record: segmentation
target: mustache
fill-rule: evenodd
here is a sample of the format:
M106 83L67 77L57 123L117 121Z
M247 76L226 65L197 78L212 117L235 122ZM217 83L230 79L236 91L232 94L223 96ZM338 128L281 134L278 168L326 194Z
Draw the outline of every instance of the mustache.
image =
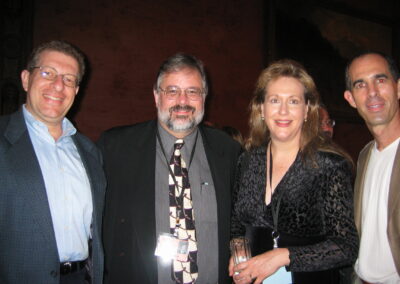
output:
M174 106L170 108L169 107L169 112L172 113L174 111L190 111L194 112L196 109L193 107L189 105L176 105Z

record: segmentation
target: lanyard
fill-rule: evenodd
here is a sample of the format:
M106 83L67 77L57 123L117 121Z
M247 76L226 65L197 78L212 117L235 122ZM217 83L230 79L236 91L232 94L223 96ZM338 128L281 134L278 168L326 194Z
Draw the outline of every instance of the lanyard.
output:
M179 186L176 180L175 174L173 172L167 157L166 154L165 149L161 140L159 132L157 126L156 133L157 139L159 143L164 157L166 161L169 172L173 180L175 185L178 189L179 190L180 189L180 193L177 200L182 207L183 207L183 190ZM199 131L197 130L194 144L191 153L189 163L187 168L189 173L189 169L193 159L197 143L198 137L198 133ZM182 152L181 154L181 160L182 158Z
M273 164L273 159L271 145L273 143L270 143L269 148L270 153L269 158L269 183L271 194L271 205L273 221L273 230L271 236L272 234L273 242L273 249L279 248L278 247L278 241L280 236L278 230L278 220L280 205L283 195L283 190L281 193L278 197L277 206L275 210L275 208L272 196L272 184Z

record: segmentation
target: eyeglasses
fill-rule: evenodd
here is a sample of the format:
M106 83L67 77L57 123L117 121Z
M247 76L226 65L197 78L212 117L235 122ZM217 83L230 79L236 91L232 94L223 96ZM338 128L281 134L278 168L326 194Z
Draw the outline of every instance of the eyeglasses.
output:
M322 126L333 127L335 126L335 120L331 119L326 120L322 121L321 121L320 125Z
M32 68L36 68L40 69L40 76L45 79L51 81L55 81L59 75L61 76L63 81L64 85L69 87L76 88L78 85L78 77L72 74L58 74L58 73L53 67L45 66L36 66Z
M195 87L191 87L184 89L179 88L181 87L175 86L169 86L165 89L159 88L160 91L164 93L167 97L169 99L174 99L179 96L181 95L183 89L184 92L190 100L197 101L202 99L203 97L203 93L204 93L203 89Z

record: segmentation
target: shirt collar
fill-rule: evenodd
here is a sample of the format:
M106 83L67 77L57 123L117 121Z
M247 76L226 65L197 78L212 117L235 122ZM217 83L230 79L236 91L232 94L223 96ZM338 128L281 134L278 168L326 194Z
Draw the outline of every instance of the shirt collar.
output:
M25 104L22 106L24 118L26 122L27 126L36 131L43 134L50 135L48 131L48 127L42 122L36 119L26 108ZM63 133L60 139L64 137L71 136L75 134L76 133L76 129L73 125L65 116L62 122L62 129Z
M167 131L158 123L157 125L161 140L163 145L165 149L169 155L173 155L172 154L174 143L180 138L177 138L171 134ZM182 139L184 140L184 145L183 147L190 153L195 143L196 135L197 137L196 133L200 130L196 127L196 129Z
M378 150L378 146L376 141L374 141L374 146L373 148L375 152L381 153L386 151L390 151L390 149L395 148L397 148L400 141L400 137L399 137L393 141L393 142L388 145L383 149L381 150L382 151Z

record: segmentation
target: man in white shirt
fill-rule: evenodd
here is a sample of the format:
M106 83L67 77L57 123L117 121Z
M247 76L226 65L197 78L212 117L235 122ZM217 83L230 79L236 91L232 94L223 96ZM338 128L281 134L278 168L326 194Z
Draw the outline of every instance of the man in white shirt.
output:
M360 248L358 258L355 265L355 270L362 283L400 284L400 149L399 145L400 131L400 115L399 106L400 88L399 71L391 58L383 54L368 52L355 57L348 65L346 71L346 90L344 96L351 106L358 110L374 138L361 152L358 160L357 175L355 185L355 220L360 237Z

